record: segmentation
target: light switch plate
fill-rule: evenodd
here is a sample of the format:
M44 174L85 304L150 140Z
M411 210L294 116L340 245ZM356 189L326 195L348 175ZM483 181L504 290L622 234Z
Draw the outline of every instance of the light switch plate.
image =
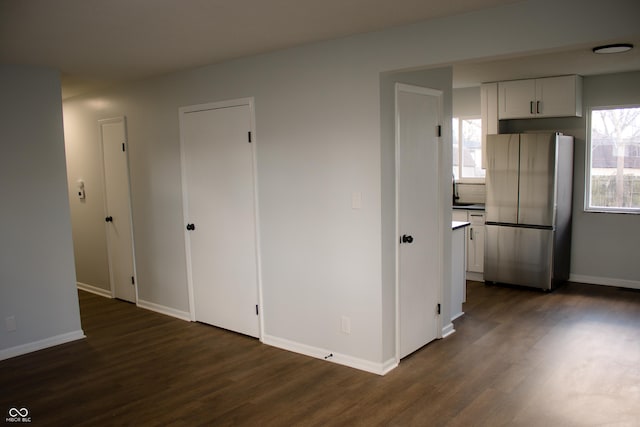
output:
M346 316L342 316L341 319L341 332L346 334L350 334L351 332L351 320L350 318Z
M17 329L16 324L15 317L13 316L9 316L5 318L5 326L7 331L12 332L10 331L14 331Z
M352 192L352 209L361 209L362 207L362 196L361 192Z

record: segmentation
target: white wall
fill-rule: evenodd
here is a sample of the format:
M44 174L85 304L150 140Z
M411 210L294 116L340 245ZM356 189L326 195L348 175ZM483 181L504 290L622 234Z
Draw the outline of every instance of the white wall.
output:
M0 161L0 267L0 359L13 356L82 337L74 266L69 205L67 190L59 73L53 70L33 67L0 65L0 140L3 146ZM9 317L15 318L15 331L7 331L5 320Z
M129 86L100 96L102 103L94 102L94 97L65 101L65 121L68 127L75 123L97 123L97 119L118 115L127 116L129 140L139 300L177 310L188 311L180 182L178 106L254 95L256 103L256 134L266 334L299 343L368 360L381 360L380 333L380 173L378 121L378 74L359 58L338 55L319 46L239 61L215 67L207 67ZM67 132L69 148L78 144L98 144L98 135L90 125L85 132ZM352 318L352 334L347 336L339 332L341 314ZM362 193L363 209L351 209L351 194L354 190ZM85 161L97 166L98 155Z
M481 114L481 101L480 88L478 85L477 87L459 88L453 90L453 117L471 117L476 116L479 118Z
M419 67L433 67L468 59L573 46L638 33L635 17L639 8L636 0L592 1L525 1L499 8L275 52L129 84L65 102L64 108L68 149L85 144L93 146L86 153L95 153L97 119L127 115L139 296L141 300L178 311L188 311L180 179L178 106L251 96L255 97L265 333L270 337L319 352L330 351L356 364L380 367L390 359L392 287L387 261L395 243L384 236L396 210L389 195L389 147L394 146L381 122L382 110L380 73ZM351 317L352 335L340 334L340 315ZM96 265L103 263L104 252L86 247L75 250L90 253ZM351 210L351 192L362 192L363 209ZM70 172L82 170L70 155ZM83 160L98 168L96 155ZM451 214L443 202L442 218ZM79 177L70 174L72 184Z
M640 289L640 268L638 268L638 243L640 239L640 215L604 214L584 211L585 194L586 134L578 143L575 155L574 178L574 211L572 240L571 279L577 281L606 284L629 287ZM640 71L629 73L587 77L583 82L584 117L581 129L587 129L589 110L594 107L621 105L640 105Z

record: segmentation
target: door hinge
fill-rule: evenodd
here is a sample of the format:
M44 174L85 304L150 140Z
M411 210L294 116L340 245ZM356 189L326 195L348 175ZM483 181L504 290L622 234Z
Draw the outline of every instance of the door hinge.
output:
M259 309L257 303L255 306L256 315L259 315Z
M437 128L437 136L440 137L442 136L442 129L441 125L438 125Z
M251 143L252 141L252 133L250 130L248 133L248 142Z
M441 305L439 302L437 305L437 314L440 315L441 313Z
M134 285L135 285L135 280L134 276L131 276L131 284Z

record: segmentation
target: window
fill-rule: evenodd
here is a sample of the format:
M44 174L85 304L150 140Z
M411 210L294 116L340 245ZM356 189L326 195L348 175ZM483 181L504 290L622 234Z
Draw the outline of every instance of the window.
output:
M482 145L481 118L460 118L454 117L452 126L453 146L453 175L456 180L470 180L479 179L483 181L485 176L485 170L482 169Z
M587 199L586 210L605 212L627 212L640 213L640 107L610 107L593 109L590 118L590 128L588 158Z

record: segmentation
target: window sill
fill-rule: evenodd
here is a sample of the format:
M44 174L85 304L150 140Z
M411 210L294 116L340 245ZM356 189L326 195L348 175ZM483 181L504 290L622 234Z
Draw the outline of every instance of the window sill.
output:
M595 208L585 208L584 211L585 213L589 213L612 214L623 214L640 215L640 209L629 210L629 209L602 208Z
M456 184L463 184L480 185L484 185L485 183L485 178L462 178L458 180L456 180Z

